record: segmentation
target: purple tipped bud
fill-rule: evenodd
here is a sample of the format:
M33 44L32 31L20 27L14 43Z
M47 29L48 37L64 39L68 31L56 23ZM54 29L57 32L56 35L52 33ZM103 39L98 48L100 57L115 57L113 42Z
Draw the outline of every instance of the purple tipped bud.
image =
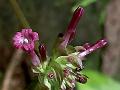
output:
M64 77L68 77L70 74L70 70L67 68L66 67L63 71L64 73Z
M44 44L42 44L39 46L39 50L42 61L43 60L47 59L46 58L46 46L45 48Z
M83 57L87 55L100 48L101 48L107 44L107 41L104 39L97 41L97 43L96 43L91 47L79 54L79 57Z
M76 79L76 81L81 82L79 83L85 84L87 81L87 77L83 76L77 76Z
M76 30L75 29L78 23L78 22L83 14L84 10L83 8L79 7L75 10L75 11L73 15L72 20L71 19L69 26L68 24L68 28L66 32L63 37L63 42L61 44L62 48L64 48L68 45L67 44L71 42L75 35Z

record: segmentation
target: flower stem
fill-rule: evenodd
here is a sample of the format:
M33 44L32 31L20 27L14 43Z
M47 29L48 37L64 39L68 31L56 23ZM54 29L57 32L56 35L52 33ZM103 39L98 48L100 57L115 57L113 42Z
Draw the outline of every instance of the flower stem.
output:
M24 28L30 28L30 26L23 13L21 9L16 1L17 0L10 0L10 2L12 6L17 17Z

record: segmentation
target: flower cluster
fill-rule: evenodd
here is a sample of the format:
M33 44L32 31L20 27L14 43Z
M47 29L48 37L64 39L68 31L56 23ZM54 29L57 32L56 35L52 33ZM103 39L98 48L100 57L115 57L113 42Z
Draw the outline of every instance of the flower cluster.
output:
M34 66L33 71L34 73L38 73L38 78L41 86L41 90L44 90L45 86L46 87L50 90L60 90L58 89L66 90L70 89L70 90L74 88L76 82L79 82L83 84L87 82L87 79L88 77L80 72L84 67L82 63L83 60L85 56L102 47L106 45L107 43L108 42L104 39L102 39L98 41L94 44L91 44L87 43L82 46L76 46L74 47L69 45L69 44L73 39L75 35L76 29L77 24L84 12L83 8L79 7L75 10L75 11L66 31L65 34L59 34L57 40L57 42L54 48L53 49L53 54L52 56L48 56L47 53L46 48L44 44L39 45L39 46L36 50L35 45L35 41L36 43L39 39L38 33L36 32L32 32L32 29L22 29L22 31L21 32L17 32L13 38L13 44L17 49L21 49L28 53L30 55L31 55L32 60L31 61Z

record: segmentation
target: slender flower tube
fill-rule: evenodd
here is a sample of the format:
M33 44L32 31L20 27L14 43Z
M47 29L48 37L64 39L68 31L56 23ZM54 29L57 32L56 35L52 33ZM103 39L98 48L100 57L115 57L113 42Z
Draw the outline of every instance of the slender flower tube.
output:
M32 63L34 66L38 66L40 63L40 59L39 58L35 52L36 51L34 51L30 52L30 54L32 59Z
M39 46L39 50L42 61L43 60L47 59L46 58L46 48L44 44L42 44Z
M68 24L68 28L66 32L63 37L63 41L60 45L60 48L66 48L67 45L69 45L67 44L71 42L75 35L76 29L76 25L77 27L78 22L83 14L84 10L82 9L84 8L78 7L75 11L73 15L72 20L71 19L69 26Z
M97 41L97 43L96 43L90 47L86 50L80 53L79 55L80 59L82 57L84 57L89 54L96 50L96 49L101 48L107 44L107 41L104 39Z

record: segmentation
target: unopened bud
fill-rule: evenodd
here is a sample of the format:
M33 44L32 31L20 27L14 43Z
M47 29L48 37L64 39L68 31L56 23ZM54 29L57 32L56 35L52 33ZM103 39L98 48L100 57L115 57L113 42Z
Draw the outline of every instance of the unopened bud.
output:
M39 50L42 61L43 60L47 59L46 58L46 46L45 48L44 44L42 44L39 46Z
M87 81L87 77L83 76L77 76L76 79L77 81L83 84L85 84Z

